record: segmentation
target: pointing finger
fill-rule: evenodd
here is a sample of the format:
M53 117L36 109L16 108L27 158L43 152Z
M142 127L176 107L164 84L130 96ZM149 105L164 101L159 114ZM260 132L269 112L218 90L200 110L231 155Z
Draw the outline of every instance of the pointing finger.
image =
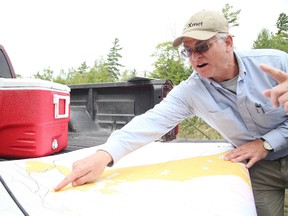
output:
M76 181L74 180L78 177L76 176L75 176L73 172L72 173L64 178L54 189L56 191L58 191L62 189L66 186L74 181Z
M272 67L268 65L264 64L263 64L259 66L261 67L260 68L265 72L275 79L278 83L282 83L283 82L288 78L288 74L287 74L280 70Z

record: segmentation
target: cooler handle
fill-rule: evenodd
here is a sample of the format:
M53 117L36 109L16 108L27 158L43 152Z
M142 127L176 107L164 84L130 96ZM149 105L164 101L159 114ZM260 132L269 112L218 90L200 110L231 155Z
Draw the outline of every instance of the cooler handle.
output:
M55 119L63 118L67 118L69 115L70 96L56 95L55 93L54 96L53 101L55 109L54 111L55 111L54 115ZM60 100L65 100L65 113L63 114L59 114L60 108Z

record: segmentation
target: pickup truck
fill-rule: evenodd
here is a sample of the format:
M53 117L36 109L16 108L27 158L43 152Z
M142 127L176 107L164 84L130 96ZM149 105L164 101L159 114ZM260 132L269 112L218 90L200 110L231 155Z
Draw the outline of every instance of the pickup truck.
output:
M161 101L173 87L171 80L159 80L135 77L126 82L84 84L70 85L70 120L68 124L68 145L61 153L98 145L103 144L114 130L119 129L129 122L134 117L143 113ZM16 74L9 57L3 46L0 44L0 76L3 78L16 78ZM175 139L178 131L178 127L176 127L160 139L167 141Z

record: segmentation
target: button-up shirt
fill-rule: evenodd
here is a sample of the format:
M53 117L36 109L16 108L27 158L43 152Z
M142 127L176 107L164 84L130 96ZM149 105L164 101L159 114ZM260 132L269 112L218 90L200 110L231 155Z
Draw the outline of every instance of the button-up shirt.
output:
M224 88L218 83L208 78L202 78L195 70L187 80L183 81L178 85L158 104L153 108L145 113L136 117L121 129L113 132L105 144L102 149L111 154L114 162L116 162L122 157L132 151L159 138L172 129L183 120L194 116L198 116L221 134L226 141L237 147L248 142L258 139L262 137L273 147L273 151L269 153L266 159L273 160L288 155L288 117L282 107L275 108L269 98L263 95L263 91L277 85L277 82L258 67L263 63L287 72L288 72L288 54L278 50L264 49L246 51L234 51L235 57L238 63L239 71L237 82L236 94Z

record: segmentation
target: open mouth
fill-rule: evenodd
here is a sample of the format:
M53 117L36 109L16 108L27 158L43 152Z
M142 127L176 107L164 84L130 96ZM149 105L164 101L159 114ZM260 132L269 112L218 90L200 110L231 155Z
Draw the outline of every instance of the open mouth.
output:
M202 68L206 66L207 64L208 66L208 63L205 63L197 65L198 68Z

